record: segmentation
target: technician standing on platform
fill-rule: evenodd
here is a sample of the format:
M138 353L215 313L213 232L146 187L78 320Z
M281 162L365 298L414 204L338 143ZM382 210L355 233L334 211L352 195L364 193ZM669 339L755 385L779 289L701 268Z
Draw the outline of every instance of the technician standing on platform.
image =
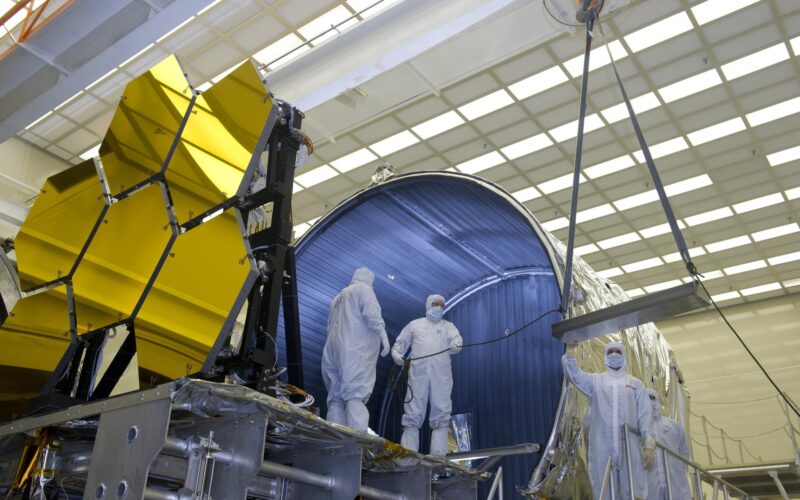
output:
M392 357L398 365L403 365L405 352L411 347L408 387L406 397L409 401L405 405L402 420L403 432L400 445L410 450L419 451L419 431L424 420L427 407L430 400L430 411L429 424L432 430L430 449L430 455L445 455L452 407L451 394L453 384L450 355L461 351L462 339L456 327L442 318L446 300L440 295L430 295L426 302L426 317L411 321L399 334L392 349Z
M351 282L332 301L328 318L327 337L322 356L322 375L328 393L327 404L327 418L329 422L345 425L360 431L367 431L369 423L369 413L366 405L375 384L378 353L386 357L390 348L380 307L373 289L374 275L368 268L357 268Z
M617 499L634 499L631 494L626 453L623 441L623 425L627 424L631 428L630 439L631 470L633 479L635 499L647 498L647 477L644 470L653 467L655 455L655 442L653 438L650 401L642 381L626 373L625 346L619 342L611 342L605 345L605 364L607 368L606 373L586 373L579 368L574 353L576 345L569 345L562 360L565 376L590 399L591 417L589 440L589 475L595 499L599 498L606 466L610 458L611 462L610 479L613 483ZM610 484L606 489L605 500L610 498ZM637 437L633 432L638 432L642 438Z

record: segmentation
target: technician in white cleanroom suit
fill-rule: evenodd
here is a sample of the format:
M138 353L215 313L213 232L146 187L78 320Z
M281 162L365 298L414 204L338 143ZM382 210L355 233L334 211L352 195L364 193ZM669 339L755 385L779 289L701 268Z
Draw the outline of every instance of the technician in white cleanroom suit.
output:
M653 421L653 436L657 442L687 459L692 458L687 437L683 427L673 419L662 416L660 398L655 391L648 389L647 391L650 402ZM686 465L676 458L668 455L666 459L669 477L671 496L672 500L688 500L692 498L686 471ZM671 497L668 495L666 474L661 450L657 450L655 466L648 471L648 500L667 500Z
M426 317L411 321L399 334L392 349L392 357L398 365L403 365L405 352L411 346L408 386L406 397L408 401L405 405L402 420L403 432L400 445L414 451L419 451L419 430L424 420L427 407L430 400L429 424L432 430L430 449L431 455L445 455L452 407L451 394L453 384L450 355L461 351L462 339L456 327L442 318L446 300L440 295L430 295L426 302ZM441 354L424 357L441 351L447 351Z
M649 401L643 381L626 374L625 346L619 342L611 342L605 345L605 364L607 368L606 373L586 373L579 368L574 354L576 345L569 345L562 359L562 364L566 377L583 393L590 399L591 418L588 448L590 452L588 459L590 479L595 498L599 498L607 461L611 459L611 479L614 483L617 499L631 499L626 455L624 446L622 425L627 424L632 430L641 433L641 439L631 432L630 454L635 497L645 499L647 494L647 477L644 470L653 466L655 445L652 435L652 421ZM605 500L610 498L610 486L606 486Z
M327 328L327 337L322 356L322 375L328 393L327 404L327 421L345 425L357 430L366 431L369 423L369 413L365 404L368 400L375 384L378 353L382 345L381 356L387 356L390 348L379 303L373 290L374 275L368 268L357 268L350 283L331 302Z

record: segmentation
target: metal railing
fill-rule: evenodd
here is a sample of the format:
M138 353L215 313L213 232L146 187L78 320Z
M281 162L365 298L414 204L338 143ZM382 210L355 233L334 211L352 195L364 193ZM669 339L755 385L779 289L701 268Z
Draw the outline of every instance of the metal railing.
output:
M702 483L709 484L713 489L712 499L716 500L721 490L724 499L729 500L731 493L746 500L757 498L730 483L706 470L699 464L683 456L660 443L656 442L656 449L661 455L666 481L668 499L673 500L673 482L678 478L670 478L668 462L668 457L678 460L691 470L690 474L693 479L694 487L694 498L700 499L704 498L702 491ZM631 435L639 435L626 424L621 427L627 467L623 472L628 477L619 480L627 480L630 494L635 493L635 483L632 468L630 442ZM605 470L599 498L604 500L608 488L611 500L617 500L619 492L616 491L616 485L613 476L611 458L609 458Z

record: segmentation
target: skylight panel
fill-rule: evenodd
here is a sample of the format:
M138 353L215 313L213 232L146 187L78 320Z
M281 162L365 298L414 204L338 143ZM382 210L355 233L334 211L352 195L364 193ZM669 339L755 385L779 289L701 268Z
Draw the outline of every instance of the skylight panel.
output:
M591 53L589 70L591 71L605 66L611 63L608 52L604 46L600 45L593 48ZM584 55L582 54L564 62L564 66L572 77L576 77L581 76L583 71ZM615 40L608 44L610 50L616 62L628 56L627 52L619 40Z
M537 187L543 194L550 194L557 191L572 187L573 177L574 174L570 173L548 181L538 184ZM585 182L586 178L582 175L579 174L579 183Z
M690 8L699 26L722 17L760 1L761 0L708 0Z
M797 146L767 155L767 159L770 165L773 167L796 160L800 159L800 146Z
M732 119L698 130L687 135L690 142L694 147L741 131L746 129L746 125L741 117L737 117Z
M465 173L472 174L485 170L505 162L505 160L496 150L456 165L456 168L460 171Z
M635 232L632 232L621 235L596 242L598 246L603 249L606 250L623 245L638 241L642 238Z
M753 127L779 119L800 112L800 96L750 113L746 115L747 122Z
M467 119L472 120L480 117L500 109L513 103L513 98L503 89L501 89L459 107L458 111L462 113Z
M412 130L423 139L427 139L465 123L464 119L454 111L450 111L426 121L416 126L412 127Z
M722 85L722 81L716 69L712 69L666 86L658 90L659 95L667 103L669 103L718 85Z
M741 289L740 292L742 296L749 296L768 292L782 289L780 282L774 282L772 283Z
M775 238L798 232L800 232L800 225L795 222L752 233L752 238L757 242Z
M554 87L559 84L567 81L568 77L559 66L555 66L513 84L508 87L512 94L519 100L524 99Z
M746 272L766 268L767 266L767 262L763 260L758 260L738 265L727 267L723 269L724 273L729 276Z
M740 214L766 207L781 203L784 201L783 196L779 193L774 193L769 195L764 196L743 202L732 205L734 210L737 214Z
M683 218L687 225L691 226L695 226L733 216L734 214L730 207L721 208L686 217Z
M552 145L552 142L546 134L542 133L537 135L517 142L502 148L501 149L502 153L511 160L513 160L540 150Z
M729 81L760 70L782 61L789 59L790 55L784 42L778 44L741 58L722 65L721 69L725 77Z
M540 197L542 195L533 187L529 187L512 193L512 195L515 199L521 203L524 203L533 199Z
M651 92L635 98L630 101L635 113L639 114L660 106L660 102L654 93ZM629 118L628 109L624 102L601 111L601 114L608 123L614 123Z
M661 21L649 25L624 37L625 41L633 52L638 52L655 45L693 29L692 23L685 11L680 12Z
M753 243L748 236L744 235L712 243L705 245L706 249L710 252L713 253L730 249L746 245Z
M327 165L323 165L304 174L299 175L295 178L295 182L304 188L308 188L315 185L330 179L338 175L337 171Z
M653 257L655 258L646 259L628 264L622 265L623 270L627 273L630 273L651 268L659 266L665 264L660 257Z
M552 136L557 142L562 142L577 137L578 129L578 120L576 120L555 128L549 131ZM584 126L584 132L585 134L603 127L605 126L598 114L593 114L585 117Z
M338 171L344 173L364 165L377 159L377 156L367 149L363 148L331 162L330 164Z
M417 143L419 140L416 136L409 131L406 130L370 145L369 148L380 156L388 156L388 155Z
M583 169L584 174L591 179L594 179L629 168L635 165L636 163L631 156L626 154L626 155L603 162Z

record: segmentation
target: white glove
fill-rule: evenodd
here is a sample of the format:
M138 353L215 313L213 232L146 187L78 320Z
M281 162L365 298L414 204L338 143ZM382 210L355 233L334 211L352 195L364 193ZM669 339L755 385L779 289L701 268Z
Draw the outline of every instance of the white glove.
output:
M650 470L654 466L655 462L655 440L651 437L647 438L644 444L642 456L642 461L643 465L646 470Z
M462 345L458 344L455 340L449 345L449 349L451 354L455 354L461 351L462 347Z
M382 349L380 355L382 357L384 357L389 354L390 350L390 346L386 332L383 332L381 337L381 341Z
M397 365L402 366L404 365L404 359L401 353L394 349L392 349L391 352L392 358Z

